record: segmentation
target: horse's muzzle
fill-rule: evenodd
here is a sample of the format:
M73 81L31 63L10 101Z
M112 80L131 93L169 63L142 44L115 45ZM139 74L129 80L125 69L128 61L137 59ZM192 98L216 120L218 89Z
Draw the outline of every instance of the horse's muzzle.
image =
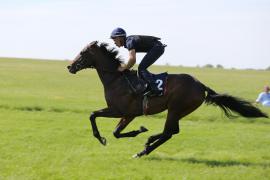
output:
M67 69L68 69L70 73L75 74L76 74L76 71L73 69L72 68L70 64L68 67L67 65Z

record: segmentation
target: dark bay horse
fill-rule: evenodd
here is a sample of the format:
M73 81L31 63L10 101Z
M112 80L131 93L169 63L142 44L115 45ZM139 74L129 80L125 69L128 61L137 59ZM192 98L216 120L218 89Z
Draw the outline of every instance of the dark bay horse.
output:
M242 116L249 118L264 117L268 117L265 113L261 112L258 108L254 107L251 103L239 98L224 94L219 94L188 74L169 74L167 81L167 91L165 95L157 97L150 97L148 100L148 113L149 115L161 112L167 109L168 112L163 132L149 137L145 145L144 150L136 154L134 157L140 157L148 154L172 137L172 135L179 133L179 120L199 107L203 102L219 106L224 112L227 117L233 116L232 112L235 112ZM139 130L123 133L122 131L135 117L143 115L142 106L142 96L136 96L130 93L128 84L122 73L116 70L122 61L117 57L118 53L115 49L109 49L107 44L94 41L85 47L68 67L70 73L75 74L76 72L86 68L95 68L104 87L105 97L107 104L106 108L92 112L90 116L90 121L92 126L93 134L100 142L101 144L106 145L106 139L100 135L96 123L96 118L98 117L121 118L113 133L116 138L129 137L134 137L143 132L148 130L142 126Z

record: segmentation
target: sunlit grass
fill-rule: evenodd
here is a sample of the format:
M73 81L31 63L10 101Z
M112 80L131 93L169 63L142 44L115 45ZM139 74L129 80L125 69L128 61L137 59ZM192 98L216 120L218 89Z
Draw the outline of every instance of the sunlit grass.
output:
M112 134L118 119L98 118L97 121L101 134L107 138L109 144L104 148L92 135L89 120L89 116L92 111L105 107L105 102L103 96L103 89L94 70L83 71L75 75L69 74L65 68L68 62L0 59L0 170L0 179L38 180L51 179L99 179L154 179L227 179L270 179L270 124L268 119L252 119L248 120L244 118L227 119L217 107L204 105L180 121L181 133L175 136L148 156L140 159L131 159L132 155L142 150L147 137L162 131L166 116L166 112L151 116L138 117L127 127L127 131L137 129L142 125L146 126L149 131L135 138L115 139ZM192 74L204 83L219 92L224 92L254 101L264 85L268 83L270 75L269 71L207 69L157 66L152 68L152 72L187 73ZM259 107L264 111L270 114L270 109Z

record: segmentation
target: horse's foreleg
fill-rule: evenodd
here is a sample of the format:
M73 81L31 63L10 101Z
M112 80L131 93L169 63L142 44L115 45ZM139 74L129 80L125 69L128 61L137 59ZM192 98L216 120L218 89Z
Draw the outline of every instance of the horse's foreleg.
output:
M131 117L125 118L125 116L123 119L122 117L120 121L116 127L114 132L113 133L116 138L130 137L134 137L143 132L145 132L149 130L142 126L141 126L139 130L136 130L125 133L121 133L122 129L123 131L127 126L135 117Z
M96 123L96 117L121 117L122 115L118 112L110 108L106 108L101 110L95 111L90 115L90 120L91 124L94 137L95 137L99 140L101 144L106 145L106 139L103 137L101 137L98 129Z

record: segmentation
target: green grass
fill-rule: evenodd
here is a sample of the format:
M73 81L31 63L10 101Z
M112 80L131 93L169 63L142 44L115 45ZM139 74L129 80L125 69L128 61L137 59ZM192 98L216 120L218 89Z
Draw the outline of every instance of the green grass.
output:
M112 132L118 121L118 119L98 118L97 123L101 133L108 141L106 148L93 138L88 117L92 111L105 107L105 102L103 96L103 89L94 70L87 70L74 75L69 74L66 69L67 61L40 61L21 59L7 59L1 58L0 64L0 180L23 180L70 179L74 180L141 179L165 180L178 179L186 180L193 179L238 179L270 179L270 119L253 119L237 118L232 120L225 118L220 109L216 107L203 105L180 122L181 133L175 136L148 156L138 159L131 159L132 155L142 150L148 136L161 132L163 128L166 112L151 116L138 117L127 127L126 131L137 129L142 124L150 130L136 138L118 139L113 138ZM225 92L235 96L239 96L251 101L254 101L264 85L269 83L270 71L242 70L208 69L156 66L150 70L156 72L168 71L170 73L188 73L193 75L205 84L218 92ZM270 115L270 108L259 107Z

